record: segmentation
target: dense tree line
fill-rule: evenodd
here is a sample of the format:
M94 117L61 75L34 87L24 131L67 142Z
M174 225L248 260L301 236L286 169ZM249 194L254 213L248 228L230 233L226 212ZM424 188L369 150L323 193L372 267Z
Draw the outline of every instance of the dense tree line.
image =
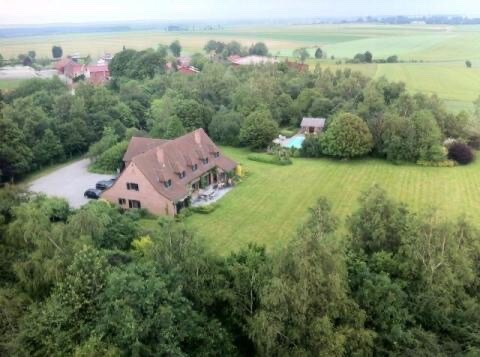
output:
M58 79L46 80L34 79L23 82L17 90L4 95L1 103L2 115L0 119L0 172L2 180L9 180L39 168L86 152L90 144L94 143L100 139L105 127L112 127L119 137L124 137L127 128L139 127L141 123L135 117L142 113L142 104L137 101L134 94L127 85L120 94L111 91L104 87L96 87L85 84L79 84L73 97L65 85Z
M89 146L99 140L108 126L116 133L115 144L128 139L134 132L161 138L173 138L202 126L219 144L249 146L255 149L264 149L278 135L279 129L287 127L298 129L302 116L327 117L326 142L321 143L323 136L307 139L301 153L306 156L332 155L339 157L351 157L368 153L396 162L406 161L426 163L444 162L447 156L443 143L447 138L478 147L480 142L479 112L472 116L464 112L456 114L448 112L439 97L420 94L409 94L402 83L392 83L384 79L372 80L350 69L333 71L318 66L313 72L302 72L290 68L283 62L273 65L233 67L197 53L192 59L201 65L203 71L193 76L185 76L174 72L164 73L169 51L166 46L159 46L157 50L138 51L126 49L115 55L110 65L113 80L108 87L95 87L82 83L78 84L73 97L59 80L30 80L23 83L19 88L0 97L0 168L2 181L9 180L41 167L87 151ZM238 52L237 43L219 45L214 41L210 44ZM344 137L344 143L362 143L361 147L338 148ZM175 51L181 50L181 45L175 42L170 47ZM256 43L253 48L262 51L265 46ZM364 136L349 136L348 132ZM356 119L344 121L345 116Z
M0 191L0 314L0 354L5 355L310 355L472 355L480 354L480 258L479 231L465 219L442 220L431 211L421 215L413 214L405 205L391 200L381 188L373 187L359 198L359 207L341 228L324 198L310 209L309 217L283 249L271 252L253 243L223 257L211 252L205 243L184 227L183 222L160 218L156 229L145 229L139 222L142 211L122 212L104 202L93 202L78 210L71 210L65 201L26 194L11 187Z
M239 42L235 41L231 41L227 43L219 41L211 40L204 46L204 50L207 55L214 55L221 58L225 59L231 56L236 55L240 56L253 55L265 56L269 55L269 50L265 43L259 42L252 44L249 48L242 46Z

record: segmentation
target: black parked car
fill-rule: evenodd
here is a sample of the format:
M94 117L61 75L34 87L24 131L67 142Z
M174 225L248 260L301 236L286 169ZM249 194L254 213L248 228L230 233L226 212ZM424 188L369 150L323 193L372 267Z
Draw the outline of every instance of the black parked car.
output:
M84 196L85 197L92 199L99 199L102 192L102 190L92 188L85 191Z
M114 178L107 180L103 180L96 183L96 189L101 190L105 190L111 187L114 183L116 179Z

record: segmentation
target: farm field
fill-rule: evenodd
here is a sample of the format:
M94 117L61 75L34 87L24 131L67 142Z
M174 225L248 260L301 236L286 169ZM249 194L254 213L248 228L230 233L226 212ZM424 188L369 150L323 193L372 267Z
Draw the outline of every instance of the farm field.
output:
M332 205L334 213L343 220L358 206L357 199L360 193L375 184L381 185L392 198L406 202L414 212L432 207L437 207L440 215L455 218L464 213L474 221L480 209L480 161L465 167L445 168L433 168L411 165L397 166L381 160L369 159L354 161L337 161L326 159L294 159L294 164L289 166L278 166L250 161L246 158L248 151L244 149L224 148L224 153L243 165L248 171L248 177L218 202L219 206L213 213L207 215L197 214L186 218L187 225L200 236L207 238L213 249L223 253L238 249L251 241L266 245L270 250L283 245L291 238L298 225L307 215L308 209L322 196L328 197ZM148 220L145 224L149 227L157 226L155 221Z
M356 53L371 50L378 58L396 54L404 60L445 61L459 61L480 59L480 26L455 27L451 26L424 26L406 25L402 26L384 25L320 25L290 26L252 27L232 27L221 30L209 31L166 32L162 31L143 31L77 34L8 38L0 39L0 46L3 57L10 58L33 48L39 57L51 55L51 45L56 44L62 46L65 53L78 52L95 57L106 52L119 52L124 45L129 48L142 49L168 43L178 38L186 51L190 53L200 51L208 40L213 39L225 41L236 40L247 46L257 41L265 41L274 55L291 56L294 49L301 46L308 47L322 46L330 56L350 58Z
M450 110L472 109L472 101L476 99L480 93L480 26L410 25L399 26L362 24L364 25L321 25L246 27L235 27L211 31L171 32L155 31L57 35L41 37L9 38L0 39L0 53L7 58L32 50L36 51L38 57L51 56L51 46L55 44L63 47L65 53L79 52L96 58L106 52L116 53L125 47L139 50L163 44L167 44L176 39L180 40L186 54L201 52L204 45L210 39L225 41L236 40L247 46L257 41L265 41L273 55L291 57L294 49L301 47L308 47L313 57L315 46L321 46L329 57L334 55L336 59L352 58L358 52L371 51L376 58L383 58L393 55L398 55L402 61L423 61L423 63L337 65L331 60L308 60L312 66L319 62L322 67L336 69L348 67L375 78L383 76L390 80L405 82L410 92L437 93L445 101ZM467 59L473 61L473 69L467 69L464 64ZM2 83L3 88L11 83Z
M473 106L472 102L477 99L480 94L480 67L475 66L480 64L480 62L474 62L473 68L468 69L463 62L408 63L382 64L336 64L332 61L320 61L320 67L324 69L328 68L333 71L340 69L350 68L354 71L358 71L367 76L377 79L383 76L392 81L401 81L405 83L408 90L413 93L417 92L425 94L437 94L446 104L449 109L456 112L463 110L470 110ZM308 64L315 66L317 61L311 59Z

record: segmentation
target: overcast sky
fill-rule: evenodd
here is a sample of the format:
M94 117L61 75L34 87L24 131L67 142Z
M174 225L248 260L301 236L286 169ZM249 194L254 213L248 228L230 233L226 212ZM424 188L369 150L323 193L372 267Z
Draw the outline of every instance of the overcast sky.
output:
M49 0L45 1L31 0L0 0L0 25L13 24L35 24L61 22L87 22L135 20L180 20L243 19L305 17L309 18L318 17L363 16L370 15L398 15L460 14L470 16L480 16L480 0L255 0L100 0Z

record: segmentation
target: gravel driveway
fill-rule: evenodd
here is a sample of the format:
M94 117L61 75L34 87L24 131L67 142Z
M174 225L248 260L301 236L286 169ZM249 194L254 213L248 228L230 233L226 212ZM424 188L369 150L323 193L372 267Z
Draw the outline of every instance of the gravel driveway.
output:
M65 198L73 208L78 208L88 202L89 200L84 197L84 192L89 188L95 188L96 181L112 178L112 175L108 175L96 174L88 172L89 159L83 159L61 168L53 172L34 181L30 184L29 189L34 192L44 193L49 196L55 196Z

